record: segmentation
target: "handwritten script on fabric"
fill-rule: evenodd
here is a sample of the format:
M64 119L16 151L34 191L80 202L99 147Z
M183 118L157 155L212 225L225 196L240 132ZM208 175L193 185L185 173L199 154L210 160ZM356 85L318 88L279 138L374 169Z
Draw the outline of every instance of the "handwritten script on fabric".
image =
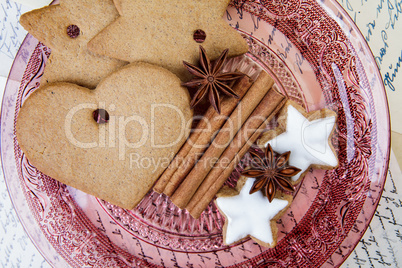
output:
M402 0L337 0L349 14L361 31L363 36L368 43L373 53L377 65L381 73L386 90L390 107L392 130L397 132L402 133L402 124L399 119L402 118L402 109L399 108L402 101L402 45L402 37L401 33L402 29Z

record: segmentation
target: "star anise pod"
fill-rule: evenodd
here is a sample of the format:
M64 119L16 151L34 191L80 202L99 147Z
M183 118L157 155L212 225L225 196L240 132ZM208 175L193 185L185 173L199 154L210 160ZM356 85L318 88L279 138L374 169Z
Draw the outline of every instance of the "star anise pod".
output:
M290 153L289 151L282 154L276 157L269 143L265 151L265 157L262 159L257 153L250 151L250 155L252 156L254 164L248 169L243 171L242 174L247 177L251 177L256 179L249 193L252 194L262 189L270 202L273 201L278 185L280 189L291 192L294 192L294 188L290 181L289 182L290 177L294 176L301 171L301 170L293 166L288 166L287 163L289 159Z
M191 81L181 84L184 86L191 88L198 87L198 88L190 104L191 108L195 107L207 94L210 102L216 111L220 114L220 102L219 91L231 97L240 98L227 84L229 82L244 76L244 74L237 72L227 72L223 73L222 70L228 53L228 49L224 50L217 60L212 65L209 59L204 48L200 45L200 68L184 61L183 63L187 69L194 77Z

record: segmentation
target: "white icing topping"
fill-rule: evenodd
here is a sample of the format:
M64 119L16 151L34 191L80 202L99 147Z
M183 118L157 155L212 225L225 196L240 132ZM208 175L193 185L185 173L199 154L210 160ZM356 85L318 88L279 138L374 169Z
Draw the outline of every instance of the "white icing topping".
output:
M302 170L295 176L291 178L294 182L299 178L301 174L307 170L311 164L330 166L335 167L339 163L329 144L329 137L335 124L335 116L332 116L311 121L304 117L297 109L290 105L289 104L287 112L287 118L286 131L266 143L265 146L269 143L275 152L282 153L289 151L291 152L288 164L296 167Z
M272 244L273 238L270 224L270 220L274 218L278 213L288 205L288 201L274 198L271 203L268 201L267 197L263 195L262 191L258 191L250 195L249 192L255 180L254 178L249 178L246 182L241 191L240 194L232 197L219 197L216 201L217 205L227 218L228 222L226 233L225 242L227 244L233 243L249 235L268 244Z

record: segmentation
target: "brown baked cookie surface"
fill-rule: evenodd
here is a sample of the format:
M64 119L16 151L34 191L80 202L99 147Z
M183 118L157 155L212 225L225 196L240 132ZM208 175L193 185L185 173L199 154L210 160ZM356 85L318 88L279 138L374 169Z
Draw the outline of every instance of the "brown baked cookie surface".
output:
M189 105L190 99L187 90L181 86L179 78L164 68L146 63L133 63L122 68L103 79L96 89L92 90L69 83L55 83L44 86L32 93L22 106L17 119L16 132L19 145L31 163L42 172L66 184L127 209L132 209L149 190L189 135L193 113Z
M114 0L121 16L89 42L88 49L96 53L131 62L138 61L144 61L165 67L183 79L189 76L183 66L183 61L196 65L199 54L199 44L203 46L212 60L218 58L222 51L229 47L229 56L241 55L249 51L245 40L232 28L223 19L229 0L168 1L152 0L147 1L133 0Z
M31 34L41 42L52 49L52 53L46 65L45 71L41 81L41 85L53 82L69 82L90 88L95 88L98 83L107 75L127 63L122 61L104 56L97 55L88 51L87 47L87 43L99 32L118 17L118 13L114 5L112 0L61 0L60 4L46 7L23 14L20 19L21 25Z

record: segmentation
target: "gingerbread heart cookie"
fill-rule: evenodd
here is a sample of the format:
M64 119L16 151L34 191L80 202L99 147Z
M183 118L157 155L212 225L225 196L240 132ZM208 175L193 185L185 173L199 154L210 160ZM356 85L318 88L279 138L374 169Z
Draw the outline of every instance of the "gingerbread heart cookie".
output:
M213 60L218 58L222 52L229 47L229 56L245 54L249 50L246 41L232 28L222 19L230 0L209 0L187 1L165 0L167 1L153 0L144 1L136 0L114 0L120 14L119 18L101 32L92 40L88 44L88 48L93 52L130 62L143 61L159 65L168 69L183 79L189 77L188 73L183 67L183 60L192 64L197 64L200 44L208 51L208 56Z
M55 83L44 86L32 93L22 106L17 119L16 132L19 144L30 162L42 172L66 184L127 209L132 209L146 194L189 135L193 113L189 106L190 98L186 89L181 86L179 78L164 68L146 63L133 63L122 68L108 76L93 90L68 83Z
M26 30L40 41L51 48L52 52L50 57L46 64L45 72L41 80L41 85L52 82L69 82L94 89L98 83L107 75L127 63L125 62L104 56L96 55L88 51L87 47L87 43L99 32L118 17L118 13L114 5L112 0L61 0L60 4L46 7L23 14L20 19L20 23Z

